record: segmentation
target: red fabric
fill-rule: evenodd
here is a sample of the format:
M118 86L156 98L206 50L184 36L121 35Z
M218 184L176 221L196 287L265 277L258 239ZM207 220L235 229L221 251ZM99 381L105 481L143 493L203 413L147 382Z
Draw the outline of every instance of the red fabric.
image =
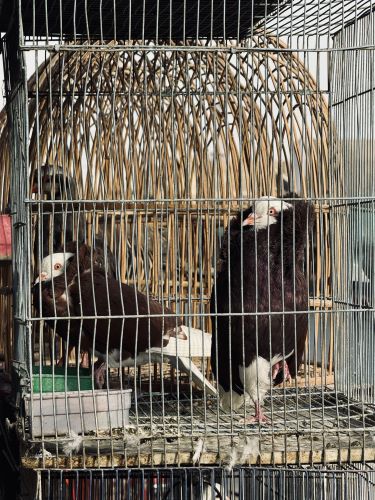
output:
M0 260L6 260L11 258L11 217L8 215L0 215Z

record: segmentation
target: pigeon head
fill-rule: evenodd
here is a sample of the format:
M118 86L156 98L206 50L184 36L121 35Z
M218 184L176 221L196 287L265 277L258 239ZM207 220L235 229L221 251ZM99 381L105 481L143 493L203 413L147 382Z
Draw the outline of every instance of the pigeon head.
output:
M34 171L32 182L32 193L39 193L39 177L40 175L41 187L41 194L46 195L48 199L66 199L75 200L77 197L77 188L74 179L60 166L44 165L39 168L40 172Z
M278 222L281 212L288 210L292 207L292 205L283 200L272 197L265 196L258 199L251 208L243 212L242 226L248 226L252 227L256 230L266 229L269 226Z
M61 252L49 255L43 259L41 265L41 269L39 275L36 279L34 284L44 281L44 282L48 282L64 273L68 265L69 261L75 254L67 252Z
M42 187L41 192L47 194L51 194L54 186L55 192L60 192L61 188L60 184L62 179L64 179L64 172L61 166L54 167L53 165L42 165L40 168L40 175L37 170L34 172L32 186L32 192L36 193L38 192L39 178L39 174L41 179Z

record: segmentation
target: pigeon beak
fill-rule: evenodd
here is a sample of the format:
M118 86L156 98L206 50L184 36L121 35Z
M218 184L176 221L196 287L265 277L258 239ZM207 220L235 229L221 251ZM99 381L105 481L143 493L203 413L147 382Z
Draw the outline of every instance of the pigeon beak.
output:
M46 281L48 277L48 274L46 272L42 272L36 279L34 283L34 285L38 284L39 282Z
M255 220L256 218L252 212L243 222L242 226L254 225L255 224Z

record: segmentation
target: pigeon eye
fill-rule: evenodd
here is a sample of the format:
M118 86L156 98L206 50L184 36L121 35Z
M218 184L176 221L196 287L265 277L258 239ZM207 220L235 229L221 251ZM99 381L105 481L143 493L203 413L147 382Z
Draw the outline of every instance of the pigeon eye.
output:
M58 270L62 268L62 265L60 263L56 263L54 266L54 270Z
M277 214L277 212L275 208L270 208L268 213L273 216Z

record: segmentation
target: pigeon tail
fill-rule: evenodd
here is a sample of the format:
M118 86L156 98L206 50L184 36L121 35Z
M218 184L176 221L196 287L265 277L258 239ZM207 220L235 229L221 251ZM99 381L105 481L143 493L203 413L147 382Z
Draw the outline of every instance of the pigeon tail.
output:
M179 369L179 370L191 375L193 384L194 383L202 389L205 388L207 393L217 396L217 392L213 385L209 382L205 376L193 362L191 358L179 357L169 357L169 361L174 367Z

